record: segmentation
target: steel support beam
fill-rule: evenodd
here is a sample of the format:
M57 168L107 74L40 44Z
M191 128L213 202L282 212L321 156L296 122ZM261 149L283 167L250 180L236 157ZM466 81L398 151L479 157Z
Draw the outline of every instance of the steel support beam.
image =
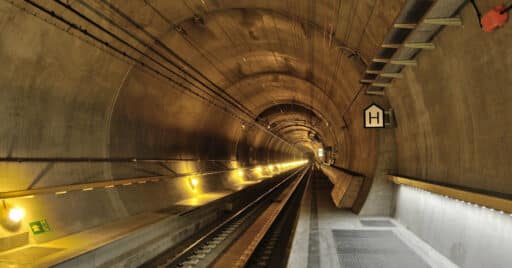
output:
M436 25L455 26L462 26L462 21L460 18L456 17L457 18L427 18L423 20L423 23L427 24Z
M416 66L417 64L416 60L402 60L388 59L378 58L374 58L372 61L374 62L391 64L398 65L412 66Z
M432 43L405 43L401 44L382 44L382 47L385 48L390 48L397 49L403 47L407 48L426 49L435 49L435 45Z
M367 90L366 93L368 95L374 95L381 96L385 96L385 95L384 91L377 91Z

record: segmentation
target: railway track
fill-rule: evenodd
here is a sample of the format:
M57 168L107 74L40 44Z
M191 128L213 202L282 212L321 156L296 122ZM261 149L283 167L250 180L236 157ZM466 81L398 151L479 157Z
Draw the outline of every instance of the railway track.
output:
M254 252L245 266L253 268L272 267L286 267L291 247L292 239L294 232L302 198L309 184L312 173L312 171L311 170L301 182L297 189L291 197L267 233Z
M285 265L289 247L282 247L282 245L289 245L290 237L296 217L296 213L304 190L311 174L310 167L303 167L292 173L254 200L227 218L186 243L179 248L172 248L142 266L143 267L184 267L188 268L209 267L280 267Z

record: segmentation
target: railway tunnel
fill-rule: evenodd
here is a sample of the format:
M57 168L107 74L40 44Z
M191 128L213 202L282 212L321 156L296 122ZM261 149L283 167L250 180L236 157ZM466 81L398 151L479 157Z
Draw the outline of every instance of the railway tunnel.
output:
M423 0L185 0L181 1L61 0L1 0L0 11L0 267L509 267L512 262L512 119L512 28L506 24L509 4L501 1Z

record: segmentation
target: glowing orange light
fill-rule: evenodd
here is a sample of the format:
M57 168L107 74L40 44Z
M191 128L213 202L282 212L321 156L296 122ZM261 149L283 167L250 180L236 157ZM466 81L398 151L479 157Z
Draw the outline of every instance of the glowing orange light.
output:
M17 223L21 221L24 218L25 214L25 213L24 209L20 208L11 208L8 213L8 216L11 221L15 223Z
M189 181L191 187L193 191L196 191L197 189L198 184L199 186L199 182L198 178L194 178L196 177L192 178Z

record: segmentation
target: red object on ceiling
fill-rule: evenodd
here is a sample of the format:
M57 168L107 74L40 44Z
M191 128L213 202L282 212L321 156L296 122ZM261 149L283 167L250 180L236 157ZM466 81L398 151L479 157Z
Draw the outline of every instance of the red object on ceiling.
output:
M492 32L498 28L504 26L508 19L508 12L500 13L507 8L506 7L505 5L500 5L489 11L481 18L481 22L482 26L484 32Z

